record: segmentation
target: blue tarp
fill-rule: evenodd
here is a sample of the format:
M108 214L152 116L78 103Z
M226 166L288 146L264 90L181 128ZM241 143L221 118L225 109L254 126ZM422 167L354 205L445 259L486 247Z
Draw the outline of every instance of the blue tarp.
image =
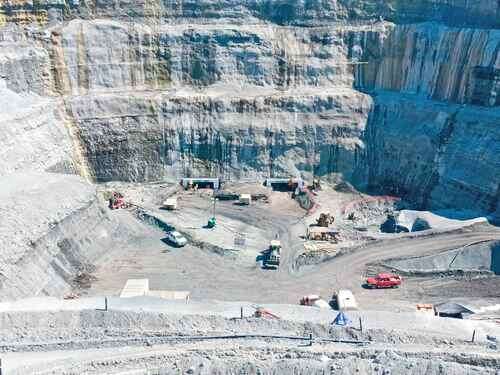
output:
M345 326L351 323L351 321L348 316L343 313L344 312L339 312L339 313L336 317L332 323L333 324L341 326Z

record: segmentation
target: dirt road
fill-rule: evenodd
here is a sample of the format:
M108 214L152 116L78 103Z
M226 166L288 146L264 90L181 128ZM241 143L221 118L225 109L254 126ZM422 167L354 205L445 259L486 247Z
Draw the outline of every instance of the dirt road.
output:
M404 280L402 287L398 289L382 290L367 290L362 287L366 269L369 264L393 257L416 256L435 253L464 246L472 242L489 239L499 238L500 234L499 228L484 225L475 228L464 229L457 233L443 233L425 237L409 238L403 238L395 240L385 240L373 245L369 245L346 255L337 258L330 262L321 265L309 267L301 270L301 279L307 279L310 286L321 290L324 295L329 291L321 286L327 284L329 280L331 287L351 289L355 294L361 306L372 305L375 298L380 303L388 304L401 300L411 300L416 297L414 290L419 287L421 281L417 278ZM476 297L481 297L481 291L477 290ZM415 298L412 302L423 302ZM442 297L447 296L443 292Z
M190 290L193 298L238 301L254 301L260 303L296 303L302 295L314 293L329 298L334 289L345 288L354 291L361 308L394 309L412 309L415 302L421 302L425 295L420 288L421 279L407 279L399 290L364 290L362 286L367 264L393 257L423 255L456 248L478 240L500 238L500 228L485 224L452 232L412 238L407 236L397 239L384 240L358 249L322 264L302 267L299 271L294 268L296 253L302 249L302 241L299 236L305 233L306 226L302 219L303 213L289 198L272 203L281 209L270 209L269 205L259 203L246 207L241 207L229 202L219 202L217 208L218 221L222 226L225 220L236 220L249 227L258 227L268 240L278 235L283 244L282 265L278 270L264 270L252 257L222 256L189 245L181 249L172 248L161 241L165 233L157 228L145 225L145 235L136 239L126 247L114 251L101 261L96 276L97 280L89 291L90 295L117 295L128 278L149 278L151 289ZM183 215L208 216L206 200L190 199ZM479 291L471 290L481 298L481 291L490 290L482 285ZM434 281L433 287L439 287L439 281ZM374 298L379 301L374 307Z
M472 328L487 327L478 333L478 339L485 340L486 333L491 333L491 323L424 317L413 313L415 302L428 302L428 298L443 298L446 290L466 291L477 298L485 291L491 295L497 294L498 277L476 282L445 279L405 279L401 289L381 290L367 290L362 288L365 271L370 264L389 258L430 254L460 247L476 241L500 238L500 228L485 224L452 232L414 237L410 234L371 243L321 264L294 268L295 259L303 243L301 237L306 229L302 211L289 199L274 202L275 207L259 203L244 208L229 202L219 202L217 210L218 225L225 225L265 237L263 243L278 236L283 245L282 264L278 270L264 270L254 257L255 249L244 254L244 250L225 256L191 245L178 249L164 243L165 232L157 226L138 222L132 211L118 210L112 213L123 221L132 221L144 230L123 247L113 249L97 263L96 280L87 292L101 302L103 295L118 295L128 278L149 278L151 289L191 291L192 303L153 299L148 313L144 301L137 301L131 312L130 306L117 307L122 303L135 303L119 298L109 298L111 310L104 312L89 308L83 298L74 302L86 305L84 312L50 311L51 323L45 331L36 318L27 319L21 313L19 323L13 324L13 314L8 321L23 333L24 341L30 342L34 339L23 332L28 332L37 340L50 343L55 339L76 340L96 338L98 343L108 336L117 347L97 349L91 345L80 351L80 342L63 350L44 353L14 353L3 356L8 373L25 373L43 368L48 373L70 369L77 372L103 373L111 366L113 370L134 373L139 369L163 369L176 365L171 373L203 367L208 374L222 369L239 368L247 370L246 363L258 363L262 366L274 366L278 372L293 373L305 367L308 374L315 365L320 373L334 365L357 371L361 362L372 373L383 367L395 373L408 373L407 368L426 369L429 374L442 373L442 366L430 371L431 364L446 356L450 371L468 369L494 374L493 370L499 361L490 359L487 350L464 357L463 352L477 349L466 346L455 356L457 345L465 345ZM286 333L280 324L298 336L311 329L320 337L350 334L357 338L361 337L356 329L330 331L328 327L337 312L297 306L298 300L304 295L314 293L328 298L334 289L352 289L363 311L349 313L354 322L363 315L366 338L375 339L374 345L366 349L316 343L303 351L301 344L254 338L250 341L182 342L159 345L167 327L178 327L169 320L178 321L179 330L185 336L191 318L194 335L203 334L202 327L215 332L239 332ZM186 227L197 221L197 230L206 230L199 227L211 213L206 199L191 199L182 212ZM253 312L253 302L264 304L283 320L234 319L243 305L247 314ZM146 335L147 346L129 347L128 336ZM389 346L393 353L387 361L380 359L372 363L374 356L383 356ZM395 355L394 339L402 342L397 347L401 354ZM53 324L54 316L60 316L64 324ZM445 346L436 349L435 337L441 343ZM237 303L205 301L200 300L239 301ZM281 368L283 363L292 363L294 367ZM405 314L392 313L404 310L413 311ZM174 304L170 306L156 306L157 303ZM175 311L170 319L165 311ZM441 291L437 296L432 294L432 289ZM450 344L452 335L459 340ZM182 313L186 309L197 316ZM280 361L292 357L297 361ZM234 359L245 358L241 364ZM276 352L280 355L275 365ZM218 318L221 326L214 325ZM265 357L272 351L272 358Z
M218 205L219 221L223 223L225 217L242 222L249 226L255 226L265 231L270 239L278 235L283 244L282 266L276 271L262 269L255 260L248 258L244 261L237 257L225 257L190 246L180 249L171 248L160 240L164 237L164 231L149 226L144 237L138 238L127 246L109 254L102 261L96 275L98 279L89 291L91 295L106 294L117 295L128 278L149 278L151 289L190 290L194 299L247 300L263 303L296 303L302 295L314 293L329 298L334 289L344 288L353 290L361 307L372 308L374 296L381 301L379 309L403 308L410 305L402 301L419 302L424 296L418 295L420 279L406 281L399 290L364 290L362 285L367 265L373 262L396 256L412 256L433 253L456 248L478 240L500 238L500 228L483 225L454 232L414 238L405 238L386 240L361 248L322 264L294 269L294 261L297 251L303 246L299 235L304 234L305 226L300 219L300 211L286 210L281 214L270 214L267 205L259 204L244 208L223 201Z

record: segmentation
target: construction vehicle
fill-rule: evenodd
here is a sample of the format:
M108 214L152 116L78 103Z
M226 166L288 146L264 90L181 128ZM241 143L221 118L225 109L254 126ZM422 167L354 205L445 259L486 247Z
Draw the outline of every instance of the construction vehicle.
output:
M334 309L345 311L346 310L357 310L358 306L354 296L350 290L339 290L335 292L334 291L330 304Z
M330 225L334 223L334 217L328 213L321 213L318 219L317 220L317 224L315 225L322 227L329 227Z
M176 210L178 207L177 198L167 198L163 203L162 208L168 210Z
M263 262L263 267L266 268L273 268L277 269L278 268L280 264L281 242L278 240L272 240L268 249L265 254L265 256Z
M393 274L381 273L376 276L367 278L366 282L366 286L370 288L383 289L392 288L396 288L401 285L402 280L400 276Z
M215 216L213 217L212 217L208 220L207 224L207 228L211 229L215 227L216 225L216 220Z
M124 199L124 197L121 193L117 192L113 192L111 197L109 200L109 208L113 210L114 209L127 208L128 206Z
M213 196L215 198L218 200L223 201L237 200L239 199L239 195L236 193L230 191L224 190L216 190L218 191L214 191Z
M241 194L239 198L239 204L242 205L250 205L252 199L250 194Z
M302 179L298 178L268 178L264 183L264 185L271 188L275 191L288 192L294 192L301 185L303 185Z

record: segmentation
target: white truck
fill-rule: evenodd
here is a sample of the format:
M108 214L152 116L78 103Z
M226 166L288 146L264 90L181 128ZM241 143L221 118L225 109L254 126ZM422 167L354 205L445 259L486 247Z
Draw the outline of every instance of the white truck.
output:
M358 306L355 298L353 294L350 290L339 290L334 293L332 297L332 301L337 308L337 310L345 311L348 310L357 310Z
M168 210L175 210L178 208L177 199L178 198L167 198L163 203L162 208Z
M249 194L241 194L239 198L239 204L242 205L250 205L251 203L251 195Z

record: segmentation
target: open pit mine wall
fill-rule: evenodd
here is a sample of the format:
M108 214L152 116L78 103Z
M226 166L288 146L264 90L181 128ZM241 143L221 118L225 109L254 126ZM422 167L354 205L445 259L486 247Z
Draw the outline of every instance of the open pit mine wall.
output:
M227 178L270 176L303 173L345 179L362 189L402 195L420 207L434 208L451 207L480 209L485 212L499 211L500 178L499 103L499 3L495 1L324 1L231 1L59 2L11 2L0 7L7 25L23 15L27 21L51 26L43 32L6 32L4 38L22 39L20 52L0 67L10 89L28 90L63 98L69 120L91 176L98 181L117 179L139 181L193 174L220 174Z
M364 162L369 175L367 179L370 191L412 198L417 208L444 208L457 207L488 212L498 211L499 199L499 180L498 173L500 166L499 152L500 148L499 110L473 106L467 106L427 100L416 100L412 95L390 92L378 92L374 98L374 107L364 134L366 149Z
M13 0L1 2L0 9L5 15L5 19L20 22L35 20L39 22L54 22L76 18L124 18L128 17L143 18L157 17L158 13L171 21L187 20L215 22L222 20L242 24L249 20L258 20L283 25L306 26L315 26L336 21L362 21L382 18L395 23L412 23L432 21L461 26L496 27L500 26L500 5L497 0L327 0L143 0L120 0L116 1L98 0L89 1L71 0Z
M389 32L380 49L373 48L378 44L366 41L362 60L371 62L357 69L355 87L371 94L374 104L362 139L366 147L364 163L368 172L368 190L386 194L390 193L409 198L417 208L447 208L452 207L473 209L500 214L500 137L500 94L500 29L457 28L427 22L422 24L398 25Z
M80 207L69 213L59 222L53 222L47 227L47 231L39 237L27 236L28 246L24 249L16 244L9 244L7 248L3 248L2 273L0 280L0 300L10 300L32 296L47 295L60 297L78 285L77 276L80 272L83 277L87 277L93 270L93 263L106 251L106 247L112 245L111 234L116 231L115 225L102 210L102 206L95 200L84 207ZM14 253L12 258L5 256L7 252Z
M314 169L316 174L341 173L350 180L357 179L355 166L362 151L363 144L360 138L372 103L370 97L355 91L343 89L341 93L337 92L308 95L275 95L254 97L242 96L171 96L167 95L155 97L108 95L104 97L74 97L68 104L80 129L80 133L89 151L88 160L96 176L101 180L123 179L140 181L187 175L221 175L227 179L255 176L274 176L294 174Z
M0 301L40 295L62 296L80 281L85 282L86 278L93 270L93 264L112 247L121 245L138 232L133 221L121 220L119 215L110 216L109 211L98 194L95 185L91 185L76 175L24 171L0 177L0 244ZM84 277L80 280L76 276L81 272Z

